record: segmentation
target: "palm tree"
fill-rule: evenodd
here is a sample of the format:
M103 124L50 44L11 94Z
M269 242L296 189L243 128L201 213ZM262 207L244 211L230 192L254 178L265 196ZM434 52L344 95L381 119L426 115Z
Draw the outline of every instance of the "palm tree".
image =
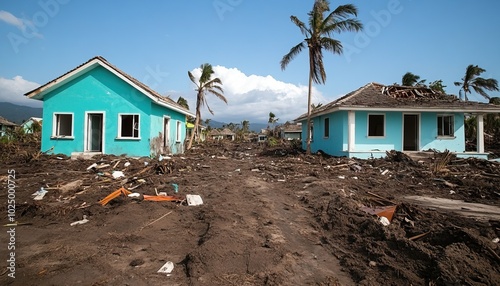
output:
M402 85L405 86L421 86L425 85L425 78L424 80L420 80L420 76L414 74L410 72L408 72L404 74L402 78Z
M478 93L487 99L490 99L489 95L485 91L485 89L489 91L498 91L498 83L496 79L491 78L487 79L478 76L487 70L481 68L476 65L470 65L466 68L466 72L461 82L454 82L455 86L461 87L460 92L464 91L464 97L465 101L468 101L467 93L471 93L471 89Z
M197 95L196 110L196 116L194 126L194 132L192 132L190 140L187 149L189 150L192 146L195 134L198 133L198 128L201 116L201 107L206 105L210 113L213 115L213 112L208 105L206 94L210 93L222 100L227 104L227 99L223 96L222 81L218 78L211 78L214 73L213 69L211 65L207 63L200 65L201 73L200 79L196 80L192 73L188 70L188 75L190 79L196 86Z
M357 16L357 8L351 4L343 5L339 6L325 17L324 13L330 12L329 1L325 0L316 0L311 11L308 14L309 17L307 26L295 16L290 17L291 21L298 27L305 38L302 42L291 48L289 52L280 60L281 68L283 71L293 58L294 59L303 49L307 48L309 52L309 78L307 120L307 147L306 152L310 155L311 131L311 114L312 82L319 84L324 84L326 80L326 74L323 62L323 49L338 55L343 54L343 47L340 41L331 37L333 33L340 33L346 31L360 31L363 26L356 18L350 18L350 16Z
M270 135L274 136L274 131L276 122L280 119L275 117L277 116L272 112L269 113L269 117L268 124L269 122L272 126L271 130Z
M177 101L178 104L185 108L189 110L189 108L188 101L184 98L181 96L180 96Z

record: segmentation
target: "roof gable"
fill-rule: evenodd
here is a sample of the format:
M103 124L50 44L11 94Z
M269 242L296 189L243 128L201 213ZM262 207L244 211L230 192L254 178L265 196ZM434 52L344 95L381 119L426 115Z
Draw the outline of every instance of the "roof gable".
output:
M186 115L193 116L194 118L194 114L168 97L166 97L161 95L144 84L111 64L101 56L97 56L80 65L57 78L27 93L24 95L34 99L43 100L44 95L45 95L66 83L90 71L98 66L101 66L121 79L149 98L157 104L171 109Z

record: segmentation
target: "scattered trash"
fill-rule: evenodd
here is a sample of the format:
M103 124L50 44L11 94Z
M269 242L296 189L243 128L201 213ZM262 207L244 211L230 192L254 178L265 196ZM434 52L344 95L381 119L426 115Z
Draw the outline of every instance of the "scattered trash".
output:
M145 167L146 166L150 163L146 161L144 163Z
M189 206L193 206L202 205L203 203L202 198L198 195L188 195L190 194L186 195L186 199Z
M345 179L345 176L341 175L337 177L340 179Z
M144 200L149 201L158 201L158 202L162 201L181 202L185 199L175 196L158 195L156 196L148 195L144 195Z
M382 207L373 208L367 207L363 207L360 209L369 214L376 215L381 218L385 218L389 223L391 222L397 207L395 204L394 206Z
M56 159L60 160L64 160L63 159L62 157L56 157Z
M88 220L86 215L83 215L83 219L78 221L73 222L69 225L72 226L78 225L80 224L84 224L88 222L90 220Z
M385 226L391 225L390 224L390 223L389 219L384 216L380 216L382 217L379 217L379 221Z
M34 200L42 200L45 195L48 191L46 190L42 187L41 186L40 190L39 190L32 194L32 196L36 196L34 198Z
M355 176L351 178L355 179L353 180L357 180L359 178Z
M126 196L133 198L137 198L141 196L141 194L139 193L131 193Z
M451 190L450 190L449 194L452 195L456 193L455 191Z
M428 232L417 235L414 236L409 238L409 240L413 241L423 237L431 233L429 230Z
M101 164L99 165L98 165L94 168L99 169L101 169L106 168L111 166L108 164Z
M409 219L406 217L405 216L404 220L406 223L410 223L412 226L413 228L415 226L413 221Z
M260 170L256 168L251 170L253 172L259 172Z
M124 167L127 167L131 165L131 163L129 162L125 162L124 165Z
M173 262L169 261L168 261L156 272L160 273L164 273L168 276L172 275L170 274L173 270L174 269L174 265Z
M178 184L173 183L170 185L172 185L174 189L174 193L178 193L179 186L178 185Z
M113 192L100 201L98 202L103 206L107 204L112 200L117 197L121 194L127 196L132 193L131 192L122 187L117 190Z
M88 167L87 170L89 170L93 168L97 167L97 163L94 163Z
M387 169L385 170L381 173L381 175L385 175L390 171Z
M66 184L60 187L59 189L62 193L66 193L70 191L73 191L79 188L83 183L83 181L81 180L77 180Z
M121 171L113 171L112 176L115 179L122 177L124 177L125 176L123 172Z
M237 169L233 172L241 172L241 169Z
M141 230L150 225L151 225L156 222L160 220L168 215L172 213L172 211L171 211L167 213L158 218L142 227L139 229Z
M354 172L358 172L362 170L362 167L358 165L350 165L351 170L356 171Z
M158 159L158 161L162 161L163 160L163 156L161 154Z
M369 263L369 267L376 267L377 265L378 264L374 261L370 261Z
M496 237L498 238L494 238L492 241L493 243L497 243L500 242L500 238Z

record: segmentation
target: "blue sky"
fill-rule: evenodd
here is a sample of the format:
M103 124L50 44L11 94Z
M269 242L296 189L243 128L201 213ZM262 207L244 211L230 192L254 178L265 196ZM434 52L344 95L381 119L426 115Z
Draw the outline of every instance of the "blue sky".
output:
M175 101L180 96L185 97L191 107L195 107L195 91L186 73L205 63L211 63L223 82L228 105L214 97L208 99L215 116L210 115L206 109L202 111L203 117L226 122L267 122L269 112L273 112L283 122L294 119L307 110L307 51L303 52L282 71L279 62L290 48L304 39L289 17L293 14L305 22L314 0L202 0L180 1L103 1L53 0L25 1L3 0L0 4L0 100L31 106L41 103L23 98L22 94L57 77L97 55L103 56L114 65L164 95L170 95ZM467 65L476 64L485 69L483 77L500 79L500 16L500 2L491 0L474 1L458 0L375 0L371 1L353 0L349 1L331 1L331 8L350 2L358 7L360 20L366 25L363 33L347 33L333 36L344 43L344 56L325 54L324 62L327 74L327 84L315 86L313 103L327 103L370 82L386 84L399 83L403 74L410 71L429 81L443 79L447 93L458 94L458 88L452 84L463 77ZM470 100L482 100L481 96L472 94ZM490 96L500 96L497 91Z

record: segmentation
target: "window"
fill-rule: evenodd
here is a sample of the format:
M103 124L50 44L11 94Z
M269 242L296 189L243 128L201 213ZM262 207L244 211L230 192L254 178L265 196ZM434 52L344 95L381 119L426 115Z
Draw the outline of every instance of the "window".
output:
M73 114L54 114L54 124L53 136L58 137L72 137L73 135Z
M325 118L324 121L324 137L327 138L329 137L329 118Z
M177 121L176 128L176 141L179 142L181 141L181 121ZM194 130L193 131L194 133Z
M437 123L438 137L453 137L454 135L454 116L452 115L438 115L437 119Z
M385 127L384 129L385 123L385 115L381 114L371 114L369 115L368 116L368 136L371 137L381 137L385 136Z
M119 127L119 138L139 138L139 115L135 114L120 114L119 116L120 120Z

